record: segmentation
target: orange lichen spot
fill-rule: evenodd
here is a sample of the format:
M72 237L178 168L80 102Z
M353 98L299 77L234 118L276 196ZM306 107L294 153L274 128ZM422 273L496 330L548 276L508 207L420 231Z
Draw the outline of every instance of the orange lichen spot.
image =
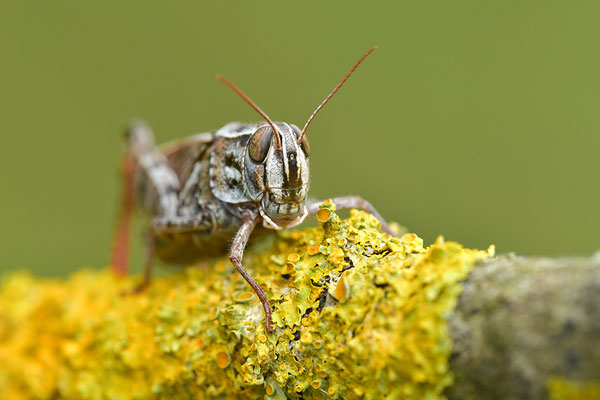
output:
M209 316L209 318L212 320L214 320L218 318L220 312L218 308L214 308L210 311Z
M311 382L311 386L315 389L319 389L321 386L321 381L319 380L314 380Z
M323 370L323 366L322 368L321 364L316 364L315 369L316 372L318 373L322 371Z
M215 270L218 272L225 272L227 269L227 267L225 263L224 262L220 262L215 266Z
M267 337L263 334L259 335L259 338L258 338L260 342L265 343L267 341Z
M329 198L324 201L323 201L322 205L325 206L329 206L333 204L333 203L331 198Z
M283 267L282 272L284 274L292 274L294 271L295 273L295 267L293 263L288 263Z
M312 340L312 336L310 332L305 332L301 334L300 338L301 342L306 343L310 343Z
M322 346L322 342L318 341L316 341L313 346L314 346L315 349L320 349Z
M344 302L345 301L349 298L350 292L350 287L346 279L344 274L342 274L336 286L334 293L335 298L340 302Z
M296 262L300 260L300 255L296 253L290 253L287 258L288 261L292 262Z
M326 375L328 375L326 371L321 371L318 373L321 378L324 378L328 376Z
M348 242L346 238L342 238L338 240L338 246L342 247L346 246L347 242Z
M301 391L302 393L303 389L301 385L297 384L296 384L294 388L296 392L300 393Z
M241 303L250 301L251 300L254 298L254 294L250 292L244 292L235 298L236 301Z
M266 393L268 396L272 396L273 395L275 390L272 384L267 384L266 389Z
M321 209L319 209L316 213L316 218L320 223L324 223L328 221L331 216L331 212L329 209L323 208Z
M332 387L330 387L327 392L328 392L329 395L334 395L335 393L335 389Z
M286 370L286 366L285 364L281 364L279 367L281 371L285 371Z
M307 248L307 253L312 256L318 254L320 251L320 244L312 244L314 245L309 245Z
M222 369L226 368L230 363L230 355L225 352L221 351L216 354L216 361L218 366Z
M406 243L411 242L417 238L417 236L413 233L406 233L401 237L401 241L406 242Z
M264 354L260 356L261 360L263 361L267 359L269 357L265 354Z

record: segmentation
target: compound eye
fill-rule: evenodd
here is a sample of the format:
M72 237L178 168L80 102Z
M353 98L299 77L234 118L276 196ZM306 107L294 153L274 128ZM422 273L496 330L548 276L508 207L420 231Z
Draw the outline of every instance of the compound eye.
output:
M310 152L310 150L308 142L306 135L302 138L302 139L300 146L302 150L306 157L308 157ZM291 125L296 137L297 141L301 135L301 133L300 129L296 126L292 124Z
M250 139L248 146L248 150L250 158L254 163L258 164L262 164L265 160L269 150L272 138L274 133L272 128L269 126L265 126L260 128L254 133Z

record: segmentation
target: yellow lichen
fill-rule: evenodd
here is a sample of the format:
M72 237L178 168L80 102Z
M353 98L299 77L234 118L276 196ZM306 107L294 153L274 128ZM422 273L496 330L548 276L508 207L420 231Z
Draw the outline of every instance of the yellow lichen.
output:
M424 249L422 240L413 234L394 239L378 230L379 222L367 213L353 210L346 221L338 217L331 201L320 208L330 211L325 223L315 228L281 233L269 249L248 250L243 260L246 267L266 291L273 307L274 335L265 331L262 305L226 259L156 279L142 295L121 297L120 292L134 285L135 279L118 279L108 271L81 271L66 279L42 280L19 272L6 277L0 289L0 398L74 399L233 398L330 398L334 399L373 398L440 399L442 390L453 381L447 366L451 348L444 317L453 309L461 289L459 282L466 277L476 261L491 255L487 252L464 249L460 244L440 240Z
M296 253L292 253L288 255L287 260L291 262L297 262L300 258L300 256Z
M552 377L548 382L547 387L548 385L549 398L552 400L579 400L583 399L588 400L600 400L600 382L597 381L582 383L573 382L561 377Z

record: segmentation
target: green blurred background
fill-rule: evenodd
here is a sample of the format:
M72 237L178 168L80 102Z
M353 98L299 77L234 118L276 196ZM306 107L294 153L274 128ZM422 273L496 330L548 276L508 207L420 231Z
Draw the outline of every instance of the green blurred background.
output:
M598 226L600 122L600 6L598 2L535 1L315 2L207 2L122 1L86 2L69 0L5 2L0 7L0 164L1 190L0 271L24 267L43 275L59 275L86 265L102 268L107 263L116 211L119 180L117 169L122 128L133 116L143 118L152 125L160 142L219 127L233 120L254 121L260 117L214 77L219 71L240 86L275 119L301 124L363 52L376 43L380 46L319 115L308 134L311 144L312 196L323 198L358 193L372 202L388 219L398 221L431 242L438 234L481 249L495 242L499 252L557 255L590 254L600 248ZM136 238L135 263L143 258L140 241Z

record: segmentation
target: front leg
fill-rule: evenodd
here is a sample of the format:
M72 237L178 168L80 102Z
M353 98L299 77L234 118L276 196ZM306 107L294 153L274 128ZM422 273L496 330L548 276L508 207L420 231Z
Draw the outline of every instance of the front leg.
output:
M231 247L229 258L234 266L256 293L260 300L264 308L266 321L265 320L266 331L269 333L273 333L271 314L271 309L266 295L264 291L261 287L247 271L241 263L246 245L252 232L256 225L260 217L258 216L254 216L246 219L236 234Z
M347 209L356 208L365 210L375 216L381 224L383 231L392 236L397 236L397 234L392 230L384 219L374 207L366 200L358 196L345 196L343 197L332 198L332 202L336 205L336 209ZM315 216L321 203L319 202L315 202L308 205L308 215Z

